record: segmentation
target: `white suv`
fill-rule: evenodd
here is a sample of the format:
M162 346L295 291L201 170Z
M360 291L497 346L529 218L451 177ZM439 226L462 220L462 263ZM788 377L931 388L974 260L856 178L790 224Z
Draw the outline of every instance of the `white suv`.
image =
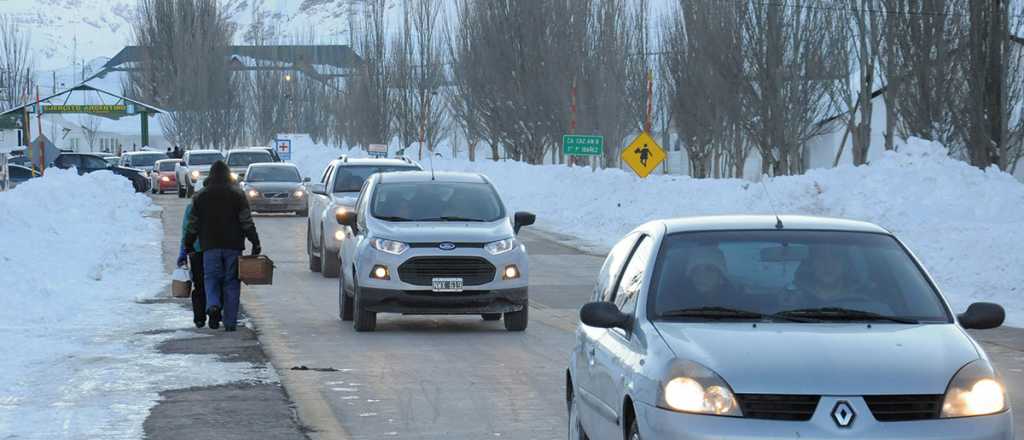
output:
M184 153L183 160L176 168L176 177L178 188L178 198L190 197L202 186L202 182L206 177L212 164L218 160L224 160L223 154L217 150L189 150Z
M337 210L336 221L347 227L340 254L342 276L339 282L339 314L342 320L353 320L356 331L374 331L377 313L426 314L478 314L490 322L504 317L504 325L508 331L524 331L528 322L528 264L526 247L515 237L521 227L533 224L535 216L524 211L510 215L490 181L481 175L462 173L404 172L375 174L366 181L354 209Z
M359 159L343 156L328 164L318 182L308 186L310 191L307 231L307 252L310 270L329 278L337 277L339 273L338 253L344 234L343 228L337 224L334 217L338 209L352 209L364 181L371 175L381 172L406 171L417 171L422 169L420 165L409 159L375 159L363 158Z

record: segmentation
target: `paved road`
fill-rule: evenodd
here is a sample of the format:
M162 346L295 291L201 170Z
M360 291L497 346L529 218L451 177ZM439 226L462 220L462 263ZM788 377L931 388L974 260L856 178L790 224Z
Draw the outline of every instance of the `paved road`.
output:
M243 306L256 325L261 340L296 406L302 423L315 430L310 437L329 439L485 439L565 439L564 370L573 339L576 309L589 298L591 284L603 259L559 244L554 237L527 230L522 234L531 256L531 323L526 333L507 333L500 322L485 322L476 317L409 317L380 314L377 333L356 334L350 324L338 320L337 282L309 272L304 249L305 219L285 216L257 216L257 222L265 252L276 261L274 286L245 288ZM1016 407L1018 437L1024 439L1024 331L1016 328L977 333L1006 379ZM171 197L157 198L163 205L180 210L181 200Z

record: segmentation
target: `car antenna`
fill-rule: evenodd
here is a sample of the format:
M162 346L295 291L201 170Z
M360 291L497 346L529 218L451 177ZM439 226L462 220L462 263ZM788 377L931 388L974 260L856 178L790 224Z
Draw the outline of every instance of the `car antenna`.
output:
M763 178L761 181L762 186L764 189L770 206L776 219L776 223L775 228L780 230L784 228L784 225L779 214L771 194Z

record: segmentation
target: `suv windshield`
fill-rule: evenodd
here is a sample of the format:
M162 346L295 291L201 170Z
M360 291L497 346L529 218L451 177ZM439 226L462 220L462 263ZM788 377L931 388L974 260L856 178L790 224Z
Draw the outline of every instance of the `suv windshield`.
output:
M245 177L246 182L301 182L299 171L295 167L289 166L260 166L251 168L249 172Z
M470 221L491 222L504 218L504 208L496 192L491 185L486 183L440 182L383 183L375 187L372 204L372 215L376 218L387 221Z
M223 155L219 153L201 153L199 154L193 154L189 156L189 165L212 165L215 161L224 159Z
M243 167L255 163L261 163L272 162L273 160L271 156L268 152L246 152L242 153L232 153L228 155L227 165L234 167Z
M750 319L765 315L819 321L881 320L895 322L949 322L949 317L937 294L916 264L894 238L883 234L828 231L723 231L673 234L667 237L660 251L649 298L649 308L656 319Z
M162 153L152 153L148 154L136 154L130 156L130 163L132 167L152 167L157 160L167 159L166 155Z
M364 166L355 165L351 166L339 166L337 169L337 174L335 178L334 189L334 193L345 192L360 192L364 181L372 175L376 173L403 171L418 171L419 168L411 166Z

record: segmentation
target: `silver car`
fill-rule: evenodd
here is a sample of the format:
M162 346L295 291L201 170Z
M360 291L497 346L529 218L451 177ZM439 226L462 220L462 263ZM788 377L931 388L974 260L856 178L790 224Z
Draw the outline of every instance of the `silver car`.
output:
M309 179L303 179L297 167L289 163L271 163L255 163L249 166L244 172L245 179L241 186L249 201L250 209L254 212L271 213L292 212L302 217L308 216L308 194L304 185Z
M521 227L533 224L535 218L531 213L520 212L510 215L489 180L479 174L416 172L392 172L372 175L365 183L353 210L340 210L336 216L337 222L347 227L348 233L342 242L340 254L342 273L339 284L339 313L342 320L353 320L356 331L374 331L378 313L425 314L477 314L489 321L504 318L505 328L510 331L524 331L528 322L528 264L526 248L516 237Z
M1013 439L1012 419L1004 386L981 347L964 330L999 327L1005 315L1000 305L979 302L955 316L920 262L890 232L869 223L806 217L735 216L680 219L647 223L629 234L611 250L597 280L593 300L581 309L575 349L571 354L567 376L570 439L614 440L632 439Z

